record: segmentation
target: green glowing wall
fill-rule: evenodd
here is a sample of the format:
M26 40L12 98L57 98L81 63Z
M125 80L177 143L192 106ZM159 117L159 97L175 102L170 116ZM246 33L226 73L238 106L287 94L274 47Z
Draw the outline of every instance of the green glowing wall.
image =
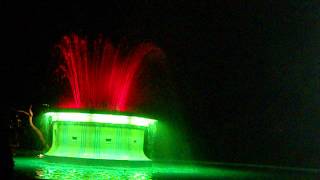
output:
M51 118L52 128L52 145L46 155L51 156L85 158L98 159L121 160L146 161L150 160L145 154L144 150L146 145L145 140L147 129L151 121L146 121L146 118L141 118L148 123L137 122L131 117L121 115L122 122L116 120L121 116L117 115L99 115L99 120L95 119L97 114L72 113L72 117L59 114L47 113L47 116ZM127 122L123 120L127 118Z

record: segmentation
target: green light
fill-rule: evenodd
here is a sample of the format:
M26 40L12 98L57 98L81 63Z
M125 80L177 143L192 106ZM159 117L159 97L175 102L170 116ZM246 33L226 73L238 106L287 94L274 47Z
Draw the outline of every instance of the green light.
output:
M46 161L45 158L40 159L31 157L17 157L14 159L15 163L15 171L24 173L33 176L29 178L44 179L130 179L134 180L153 179L220 179L262 179L276 179L266 174L251 171L243 169L233 169L227 166L224 168L217 166L206 166L187 163L183 164L153 162L151 166L138 166L133 163L129 165L120 166L104 165L91 165L68 162L69 163L59 162L55 163Z
M149 132L151 130L145 131L149 128L154 127L156 120L133 116L107 114L68 112L49 112L44 114L44 121L48 123L52 122L52 146L46 154L48 156L70 157L79 158L101 159L116 160L147 161L151 160L145 155L144 148L145 144L144 140L146 135L145 132Z
M146 127L154 123L156 120L145 118L133 116L118 115L106 114L100 114L80 113L60 112L49 112L44 115L49 116L51 116L53 121L76 122L93 122L97 123L118 124L122 124L138 126L142 126Z

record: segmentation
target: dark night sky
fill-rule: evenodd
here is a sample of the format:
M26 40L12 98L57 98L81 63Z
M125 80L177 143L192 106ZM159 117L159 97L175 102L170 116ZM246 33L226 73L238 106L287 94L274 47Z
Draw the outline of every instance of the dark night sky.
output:
M114 0L107 3L61 3L57 2L32 4L25 2L21 4L10 2L2 4L4 21L2 27L6 31L2 35L2 46L1 71L5 92L3 96L10 97L7 103L11 106L33 103L38 104L44 103L49 92L50 67L52 46L64 35L71 32L93 35L100 33L116 39L125 36L131 41L151 40L165 51L167 58L167 67L170 72L176 95L182 110L193 151L200 154L198 158L217 161L247 162L319 167L320 138L320 88L319 84L320 60L320 3L297 1L274 1L244 2L178 1L118 1Z

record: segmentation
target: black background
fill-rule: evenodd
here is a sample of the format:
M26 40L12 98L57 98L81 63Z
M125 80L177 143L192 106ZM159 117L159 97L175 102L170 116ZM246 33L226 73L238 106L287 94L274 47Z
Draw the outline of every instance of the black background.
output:
M0 66L3 109L14 107L25 107L29 104L44 104L55 92L50 90L52 75L52 47L63 35L74 32L95 37L99 32L110 38L118 39L125 36L131 41L151 40L166 52L166 68L170 73L174 94L185 124L185 130L195 158L199 160L267 164L307 167L319 167L320 143L320 88L319 84L320 60L320 4L314 2L294 1L220 1L216 2L206 1L115 1L79 2L62 2L54 1L45 3L15 2L2 1L1 46Z

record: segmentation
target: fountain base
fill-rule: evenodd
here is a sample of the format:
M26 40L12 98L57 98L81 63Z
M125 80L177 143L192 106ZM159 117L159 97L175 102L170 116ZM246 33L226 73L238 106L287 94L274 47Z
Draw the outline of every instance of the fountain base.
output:
M148 126L154 122L154 120L132 116L119 115L103 114L75 113L50 112L45 114L49 121L51 120L52 128L52 144L48 152L45 153L46 156L57 157L82 158L92 159L115 160L138 161L150 161L150 159L146 156L144 151L147 137L145 132Z

